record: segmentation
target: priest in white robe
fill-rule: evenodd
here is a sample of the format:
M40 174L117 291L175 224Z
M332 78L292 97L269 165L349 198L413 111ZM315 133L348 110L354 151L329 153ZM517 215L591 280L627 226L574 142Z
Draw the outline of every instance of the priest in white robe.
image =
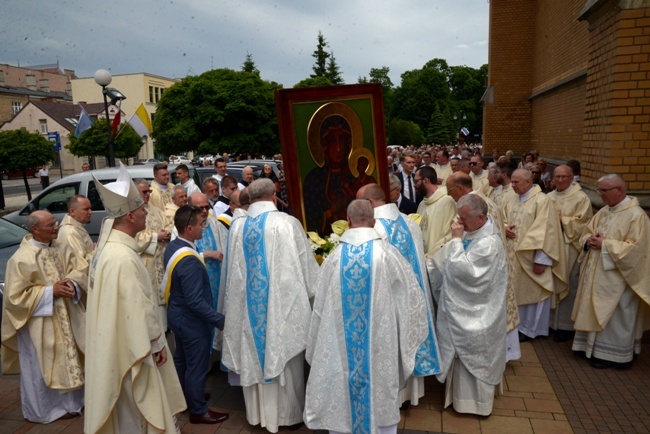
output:
M65 257L69 257L74 263L73 268L86 276L80 284L85 293L87 286L87 279L89 266L94 248L94 244L84 225L90 222L92 214L91 203L88 199L81 195L72 195L67 202L68 214L64 216L59 228L57 239L57 243L62 252ZM84 295L82 300L86 300Z
M58 225L54 217L48 211L34 211L27 219L26 224L31 233L25 236L19 248L9 260L7 266L2 319L2 346L1 350L3 374L20 374L20 389L23 416L31 422L47 424L61 418L69 418L80 414L84 405L84 372L83 365L85 314L83 306L79 302L82 292L77 282L85 281L86 275L74 269L73 262L65 258L56 244Z
M580 239L583 250L580 259L582 263L578 290L572 315L576 332L572 347L574 351L584 352L594 368L602 369L609 368L626 369L631 368L634 354L640 352L640 342L643 332L647 329L650 310L650 281L647 276L650 265L648 250L650 243L650 221L636 198L626 195L625 183L618 175L607 175L598 180L598 192L605 205L593 218L584 231Z
M382 188L377 184L369 184L358 190L356 198L369 200L374 210L375 223L374 228L381 238L399 250L403 257L408 261L422 291L426 302L428 335L425 341L417 351L414 373L407 381L406 387L400 390L400 403L409 402L413 405L418 405L419 399L425 395L424 377L440 373L439 352L434 328L435 318L432 295L424 257L424 249L422 232L418 224L400 211L395 203L386 203L386 196Z
M301 424L304 401L304 353L311 314L310 298L313 298L320 271L303 228L298 220L277 210L275 200L275 184L268 179L258 179L248 187L251 201L247 216L235 219L230 229L226 260L227 277L223 313L227 317L224 329L222 363L239 376L245 399L247 420L252 425L260 425L271 432L277 432L280 426Z
M496 388L501 383L506 363L506 340L507 316L506 312L507 268L506 256L499 230L488 215L488 204L479 195L469 194L458 200L458 221L452 224L452 239L434 257L434 262L443 275L442 288L439 303L437 325L443 372L437 378L445 383L445 407L452 405L457 412L486 416L491 415Z
M324 261L314 305L306 357L311 366L307 389L305 408L305 422L310 429L320 429L343 433L396 433L400 415L399 391L416 366L416 354L428 335L425 297L410 266L397 249L381 239L374 227L373 209L367 200L354 200L347 209L349 228L340 238L341 243Z
M506 225L506 241L505 245L508 262L508 283L514 290L519 308L520 323L519 327L520 341L530 340L538 336L547 336L550 323L550 309L560 300L566 296L568 276L566 266L560 222L553 204L537 185L533 185L531 172L526 169L518 169L513 174L511 181L516 195L511 195L504 204L504 213Z
M574 336L573 323L571 316L578 287L580 266L578 259L583 247L580 243L581 235L593 216L592 206L589 198L582 190L580 184L573 181L573 171L568 165L561 165L555 168L553 179L556 189L547 195L554 205L559 217L562 229L563 245L565 251L566 269L569 273L568 281L569 289L567 296L559 301L559 305L551 312L552 326L556 331L553 341L560 342L568 341Z
M158 290L153 288L147 271L139 255L135 235L145 227L147 214L142 197L124 167L120 164L120 173L116 182L105 185L94 179L108 216L104 221L91 267L88 293L86 357L86 396L92 398L86 400L83 430L87 433L149 433L156 432L173 433L180 432L175 415L186 409L186 403L165 337L165 331L158 313Z

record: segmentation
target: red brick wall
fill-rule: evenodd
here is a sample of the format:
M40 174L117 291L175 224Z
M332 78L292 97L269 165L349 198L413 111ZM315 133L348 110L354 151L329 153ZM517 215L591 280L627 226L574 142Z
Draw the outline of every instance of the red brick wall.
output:
M591 47L589 55L590 61L587 84L585 129L583 139L583 178L593 184L602 174L617 173L625 179L629 190L650 190L650 174L647 168L650 164L650 8L614 11L591 24Z
M532 100L532 115L530 148L539 150L541 155L559 160L582 159L582 145L585 108L586 75L540 95Z
M484 106L484 133L483 142L486 152L491 153L496 147L502 155L507 149L520 153L530 148L530 119L531 108L528 100L532 87L535 2L531 0L491 0L490 5L490 20L489 83L494 86L494 104Z

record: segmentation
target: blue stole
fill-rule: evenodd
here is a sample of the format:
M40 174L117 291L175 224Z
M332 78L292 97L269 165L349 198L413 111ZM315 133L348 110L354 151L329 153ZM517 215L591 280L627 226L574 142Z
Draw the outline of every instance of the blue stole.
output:
M219 261L212 259L206 259L205 263L209 279L212 295L212 306L215 311L217 310L221 271L221 264ZM207 250L219 250L214 234L211 228L209 226L202 231L203 237L196 241L197 251L201 253Z
M371 383L370 346L371 334L372 288L372 258L373 242L369 241L357 247L349 244L342 244L340 272L342 312L343 316L345 340L347 353L349 376L348 381L352 426L352 433L371 433L373 424L371 408L372 404Z
M425 301L427 304L427 316L428 334L426 339L421 346L417 350L413 375L417 377L437 374L441 372L438 355L436 349L436 343L431 315L428 307L429 301L429 297L425 289L417 253L413 239L406 223L400 214L397 219L393 221L382 218L378 219L384 227L388 236L388 242L399 250L402 255L411 265L420 287L425 297Z
M246 296L248 316L255 344L262 373L264 376L268 298L270 286L268 269L266 259L264 229L268 211L256 217L248 217L243 228L243 247L246 264ZM272 380L264 380L269 383Z

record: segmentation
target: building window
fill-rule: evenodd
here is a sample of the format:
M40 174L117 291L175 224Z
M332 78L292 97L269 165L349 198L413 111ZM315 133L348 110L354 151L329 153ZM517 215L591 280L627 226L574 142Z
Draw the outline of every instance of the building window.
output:
M157 103L159 100L159 90L160 90L157 86L155 89L155 102Z
M22 108L22 103L20 102L12 102L12 106L13 114L15 114L19 112Z
M154 90L153 86L149 86L149 100L152 104L154 101Z
M40 119L39 122L40 132L44 134L46 134L48 133L47 120L45 119Z

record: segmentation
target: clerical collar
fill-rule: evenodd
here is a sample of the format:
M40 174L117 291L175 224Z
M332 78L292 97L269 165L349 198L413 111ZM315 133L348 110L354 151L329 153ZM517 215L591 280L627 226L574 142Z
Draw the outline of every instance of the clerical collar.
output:
M161 184L154 180L154 182L158 185L161 190L166 192L167 190L167 185L165 185Z
M177 238L189 244L195 250L197 250L195 243L186 239L182 237L178 236Z
M629 196L626 196L622 201L615 205L609 208L613 209L616 209L621 205L631 200Z
M533 190L534 186L534 184L527 192L521 195L520 196L520 202L522 202L526 200L526 199Z
M35 247L40 248L49 248L51 244L52 243L46 243L40 242L36 240L32 237L30 241Z

